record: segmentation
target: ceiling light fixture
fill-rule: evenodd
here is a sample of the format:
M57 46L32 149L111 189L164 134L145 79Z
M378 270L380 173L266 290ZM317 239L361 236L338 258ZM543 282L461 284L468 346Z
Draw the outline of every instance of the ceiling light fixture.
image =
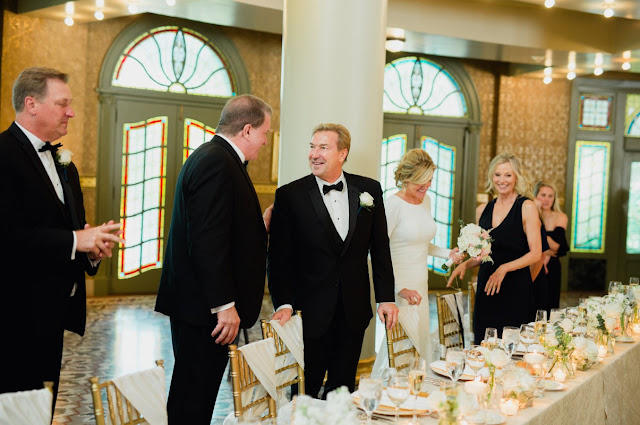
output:
M623 58L627 60L631 58L631 51L629 50L623 52Z
M104 14L101 10L97 10L94 14L94 17L98 20L100 21L104 19Z
M385 49L393 53L402 51L404 49L405 41L406 41L404 29L398 28L387 28L386 34Z
M568 72L566 77L568 80L572 80L576 78L576 73L572 71Z
M602 67L598 67L594 69L594 75L599 76L603 74L603 69Z
M628 62L624 62L621 67L622 67L623 71L624 69L625 71L630 69L631 68L631 64Z
M595 56L594 61L594 65L596 65L596 67L600 67L603 63L603 57L602 53L596 53Z
M613 16L614 14L614 10L611 8L606 8L603 14L605 18L609 18Z
M74 25L74 21L72 17L68 16L64 19L64 23L68 26L72 26Z
M548 75L543 78L543 83L548 85L549 84L552 82L552 77Z
M548 8L552 8L555 4L555 0L545 0L544 5Z

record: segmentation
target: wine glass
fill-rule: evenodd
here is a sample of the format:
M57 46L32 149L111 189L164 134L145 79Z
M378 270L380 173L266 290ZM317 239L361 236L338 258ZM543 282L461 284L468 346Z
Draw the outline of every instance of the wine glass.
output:
M525 352L527 352L530 345L534 343L536 334L533 326L527 324L523 324L520 328L520 342L525 346Z
M480 346L478 345L471 345L466 351L465 355L466 357L466 363L474 372L474 376L478 376L478 371L484 366L485 362L485 358L483 353L479 350Z
M519 328L514 327L510 326L503 327L502 340L502 347L507 354L508 354L510 359L515 352L517 348L520 338L520 332Z
M537 310L536 313L534 326L535 332L538 337L540 344L544 344L544 339L546 334L547 316L547 310Z
M629 281L629 285L636 285L640 284L640 278L638 277L630 277Z
M622 283L619 281L610 281L609 284L608 292L610 295L619 293L621 290Z
M371 378L369 374L368 378L361 376L358 389L360 396L360 401L362 409L367 413L367 424L371 424L371 420L373 412L378 406L382 392L382 380L378 378Z
M409 380L408 376L401 374L396 374L389 377L389 382L387 388L387 394L390 400L394 403L395 407L395 423L398 424L399 420L399 406L409 397L410 393L410 387Z
M558 308L554 308L550 310L549 321L550 324L555 324L555 322L560 321L562 320L562 316L564 313L564 309Z
M496 348L497 344L497 329L495 328L486 328L485 333L483 344L484 346L490 350Z
M446 370L448 375L452 381L457 382L457 381L463 373L465 366L465 353L458 347L452 347L447 350L445 358Z
M420 357L415 357L412 361L410 366L409 377L410 389L414 396L414 403L412 424L417 424L417 399L423 383L426 377L427 373L427 361Z

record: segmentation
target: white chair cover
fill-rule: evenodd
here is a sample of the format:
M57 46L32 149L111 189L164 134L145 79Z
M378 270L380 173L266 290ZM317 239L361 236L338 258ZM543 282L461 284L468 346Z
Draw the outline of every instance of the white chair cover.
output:
M464 318L463 296L462 292L457 292L453 294L447 294L443 296L450 310L456 321L456 323L451 323L444 326L444 333L450 333L462 330L463 335L467 335L469 331L469 323L463 319L461 324L460 321L462 316ZM457 336L447 338L459 338ZM456 341L450 341L455 343Z
M286 325L280 325L279 321L270 321L271 326L272 326L277 334L282 340L300 366L304 369L304 352L303 333L302 318L297 315L292 315L291 319L284 324Z
M151 425L168 425L168 420L166 406L166 390L164 369L158 366L147 370L132 373L112 379L116 387L132 405L147 421Z
M398 342L394 344L394 351L399 352L414 347L418 350L419 355L423 358L429 360L429 353L420 353L418 321L419 319L417 306L399 306L398 320L407 335L409 339ZM381 341L377 356L372 371L372 376L380 376L385 368L389 367L388 350L386 335L385 338ZM396 358L396 364L403 364L409 362L413 356L410 352Z
M52 416L52 405L53 397L52 392L48 389L34 390L0 394L0 425L50 425Z

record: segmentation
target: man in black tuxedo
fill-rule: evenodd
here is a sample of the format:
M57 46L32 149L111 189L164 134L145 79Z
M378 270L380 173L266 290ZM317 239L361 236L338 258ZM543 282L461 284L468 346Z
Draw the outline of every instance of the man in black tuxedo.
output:
M167 406L170 424L210 424L219 386L228 360L228 345L234 341L240 324L249 328L258 318L264 291L267 235L257 196L245 167L245 161L256 160L260 148L266 144L272 112L270 106L255 96L244 95L231 98L223 109L215 137L190 155L181 170L178 178L170 230L155 310L170 316L175 363Z
M0 393L43 388L43 381L54 381L54 406L58 387L65 329L83 335L85 330L86 312L85 272L95 275L100 258L110 257L114 243L123 242L119 224L108 224L91 228L86 222L78 171L67 153L50 143L67 134L68 120L74 116L71 93L67 83L68 75L49 68L28 68L20 74L13 87L13 104L16 114L15 122L0 135L0 168L4 177L0 180L0 222L4 224L4 239L0 247L0 267L3 294L0 298L0 322L2 327L3 347L0 351Z
M342 172L342 167L348 156L351 138L347 128L338 124L320 124L314 129L308 158L312 174L279 188L276 192L271 225L268 259L269 287L276 312L272 318L283 323L290 319L292 308L302 311L305 364L305 386L308 394L317 398L326 372L328 376L323 397L330 391L343 385L354 391L356 372L365 330L371 320L370 285L367 258L370 252L373 271L373 283L380 320L387 314L387 327L391 327L396 323L398 310L394 303L394 281L385 214L380 184L372 179Z

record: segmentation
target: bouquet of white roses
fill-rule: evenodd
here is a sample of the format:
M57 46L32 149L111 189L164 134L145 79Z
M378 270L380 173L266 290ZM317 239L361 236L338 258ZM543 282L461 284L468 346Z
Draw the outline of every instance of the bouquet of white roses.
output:
M477 225L472 223L463 226L461 221L461 224L460 236L458 237L457 244L459 252L467 255L472 258L474 258L478 261L485 262L489 261L493 263L493 259L490 257L491 251L491 242L493 241L488 231ZM452 266L453 260L450 259L443 264L442 268L446 271Z
M316 400L306 395L297 395L295 409L292 422L296 425L349 425L357 422L357 410L355 406L351 395L346 387L341 387L331 392L327 396L326 404L320 403Z

